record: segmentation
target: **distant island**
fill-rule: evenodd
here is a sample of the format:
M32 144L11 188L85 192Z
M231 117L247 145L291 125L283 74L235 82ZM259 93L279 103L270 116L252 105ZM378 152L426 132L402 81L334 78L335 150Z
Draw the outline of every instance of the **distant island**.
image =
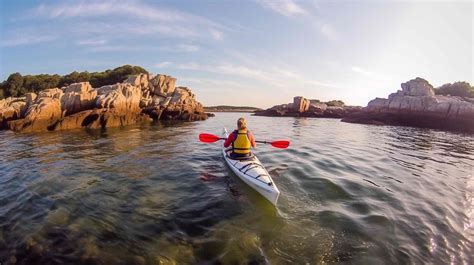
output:
M359 106L346 106L344 102L340 100L332 100L327 102L323 102L317 99L308 99L301 96L293 97L293 102L274 106L268 109L256 111L254 115L259 116L288 117L302 117L325 118L342 118L363 108Z
M157 120L183 120L190 121L207 119L210 115L206 114L202 105L188 87L176 87L176 78L162 74L152 75L139 66L125 65L114 69L101 72L73 72L64 76L56 75L29 75L23 76L19 73L12 74L0 86L0 129L8 129L20 132L53 131L80 128L102 128L126 125Z
M424 79L418 77L414 79L401 84L402 89L389 95L387 99L383 98L377 98L369 102L366 107L346 106L340 99L327 102L316 100L307 99L301 96L294 97L292 103L277 105L265 110L254 112L258 116L292 117L335 118L340 118L343 122L383 125L399 125L451 130L470 132L474 132L474 88L467 82L456 82L452 84L446 84L436 89Z
M253 113L253 112L262 110L262 109L254 107L246 106L233 106L223 105L220 105L216 106L210 106L204 107L204 110L207 112L248 112Z

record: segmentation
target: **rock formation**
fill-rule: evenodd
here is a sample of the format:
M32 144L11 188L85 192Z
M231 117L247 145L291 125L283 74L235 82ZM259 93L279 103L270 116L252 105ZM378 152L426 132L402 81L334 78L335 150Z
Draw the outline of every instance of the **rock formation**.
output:
M310 101L309 100L304 98L305 97L297 96L299 97L294 97L293 103L291 107L294 113L295 112L302 113L308 111L310 105Z
M255 111L255 116L269 116L296 117L305 117L328 118L342 118L353 112L359 111L362 107L350 106L327 106L329 105L318 100L310 100L300 96L294 97L294 98L292 103L277 105L265 110Z
M0 100L0 129L3 129L7 127L7 123L12 120L19 119L26 110L26 108L28 100L28 96L25 98L11 98L11 97L6 99Z
M402 89L389 95L387 99L383 98L377 98L369 102L367 106L360 111L352 114L342 120L346 122L372 124L381 124L404 125L420 127L458 130L474 132L474 104L472 99L464 98L453 96L436 96L433 87L425 80L421 78L417 78L401 84Z
M175 88L176 78L164 75L158 75L151 78L145 74L130 77L122 83L94 88L87 82L77 83L61 88L54 88L42 90L37 94L28 92L25 97L0 100L0 129L8 129L25 132L61 130L79 128L102 128L120 126L161 119L176 120L205 120L208 116L204 112L202 104L198 102L190 89L183 87Z
M94 107L97 94L97 90L93 89L88 82L81 82L83 83L78 83L67 86L64 90L64 94L61 98L61 107L63 111L66 111L65 115L68 115L92 108Z

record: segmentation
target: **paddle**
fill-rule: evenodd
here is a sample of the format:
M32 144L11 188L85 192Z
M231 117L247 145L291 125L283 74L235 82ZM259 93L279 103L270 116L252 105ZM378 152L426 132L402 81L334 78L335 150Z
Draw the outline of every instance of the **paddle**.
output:
M212 143L217 141L220 140L226 140L226 138L222 138L212 134L205 133L201 133L200 135L199 133L199 140L202 142L208 143ZM274 147L279 148L285 149L286 148L289 146L290 142L286 140L278 140L276 141L256 141L257 143L270 144Z

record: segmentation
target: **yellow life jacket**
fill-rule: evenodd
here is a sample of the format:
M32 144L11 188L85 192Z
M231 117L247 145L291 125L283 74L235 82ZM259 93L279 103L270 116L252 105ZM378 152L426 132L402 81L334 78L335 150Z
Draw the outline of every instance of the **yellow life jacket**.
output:
M248 154L250 153L251 143L247 133L249 132L245 129L246 130L242 130L234 131L234 140L232 143L233 152L237 154Z

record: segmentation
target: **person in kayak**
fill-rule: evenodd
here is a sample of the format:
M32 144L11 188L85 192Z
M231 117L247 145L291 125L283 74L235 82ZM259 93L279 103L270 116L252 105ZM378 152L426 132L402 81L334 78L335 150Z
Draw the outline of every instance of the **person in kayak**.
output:
M252 133L248 130L245 118L239 118L237 122L237 130L235 130L229 135L224 144L226 148L232 145L231 149L230 158L236 158L247 157L251 156L251 147L256 148L256 143L255 138Z

